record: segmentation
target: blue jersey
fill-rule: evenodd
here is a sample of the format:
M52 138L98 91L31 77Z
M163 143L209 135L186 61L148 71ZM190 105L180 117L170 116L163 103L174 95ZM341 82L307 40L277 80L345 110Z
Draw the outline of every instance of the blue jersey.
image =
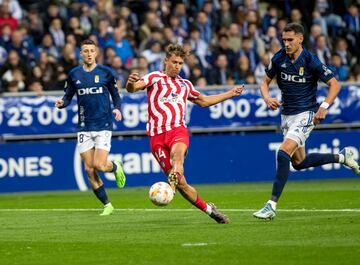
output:
M276 76L278 85L281 91L282 97L282 114L288 115L292 115L307 111L312 111L316 112L319 107L316 100L317 84L319 79L325 83L335 76L333 72L320 62L320 60L314 55L304 48L298 58L293 63L283 48L274 55L266 71L267 76L272 79Z
M78 118L79 131L91 131L112 130L113 117L112 112L110 97L111 96L115 108L120 110L120 96L116 84L117 80L111 68L97 64L93 71L87 72L83 69L83 66L76 67L71 70L65 85L65 94L63 98L64 103L63 108L69 105L73 96L76 92L78 107Z

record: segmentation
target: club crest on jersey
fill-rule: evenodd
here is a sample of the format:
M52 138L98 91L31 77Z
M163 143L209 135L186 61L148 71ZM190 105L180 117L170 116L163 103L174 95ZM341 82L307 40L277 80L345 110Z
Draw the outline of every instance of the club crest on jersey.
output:
M304 75L304 67L300 67L299 71L299 75L302 76Z
M95 83L99 83L100 80L98 79L100 79L99 76L100 75L95 75L94 81Z

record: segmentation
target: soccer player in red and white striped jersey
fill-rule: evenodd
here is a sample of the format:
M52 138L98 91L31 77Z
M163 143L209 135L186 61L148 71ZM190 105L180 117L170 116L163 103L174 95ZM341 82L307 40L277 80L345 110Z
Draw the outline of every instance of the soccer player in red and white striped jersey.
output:
M207 203L201 199L196 190L186 182L184 174L184 160L189 144L189 136L184 117L185 117L186 103L188 100L202 107L207 107L219 103L242 93L244 86L238 86L224 93L207 96L203 95L193 87L191 82L180 77L179 73L183 65L187 53L182 46L170 44L166 50L166 56L164 62L165 70L152 72L140 78L138 73L132 73L129 77L126 86L127 91L131 93L145 89L147 90L148 100L148 118L147 131L150 137L150 144L152 153L157 160L168 177L169 184L175 189L179 190L183 197L219 223L228 223L229 219L215 208L213 203Z

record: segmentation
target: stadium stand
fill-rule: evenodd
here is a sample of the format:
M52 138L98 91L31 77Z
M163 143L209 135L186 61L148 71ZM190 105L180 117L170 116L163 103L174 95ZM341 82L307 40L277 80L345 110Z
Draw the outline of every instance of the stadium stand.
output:
M280 32L287 22L301 22L307 31L305 45L332 69L336 71L339 80L344 81L360 82L359 52L360 26L359 1L305 0L301 1L215 0L180 1L152 0L147 1L93 0L24 1L12 0L0 0L0 92L9 92L34 91L38 94L51 90L62 90L68 70L79 63L79 43L88 37L100 45L99 62L114 67L123 85L130 71L148 72L162 67L163 47L170 43L182 43L193 51L181 74L199 86L233 84L255 84L259 82L271 57L281 46Z

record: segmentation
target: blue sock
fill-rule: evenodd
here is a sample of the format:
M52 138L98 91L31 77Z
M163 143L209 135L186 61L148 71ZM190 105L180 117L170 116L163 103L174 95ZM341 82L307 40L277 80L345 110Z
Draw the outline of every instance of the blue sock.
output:
M103 185L97 189L94 189L93 191L98 199L105 205L105 204L109 203L109 200L107 196L106 191L104 187L104 185Z
M112 172L116 172L117 169L117 165L112 161L111 160L113 167L111 171Z
M272 200L276 200L280 197L284 187L287 181L290 170L290 164L291 158L287 153L282 150L279 150L277 156L277 169L272 191Z
M333 163L337 163L339 159L338 160L338 155L332 154L312 153L310 155L309 153L301 163L297 165L293 165L294 169L299 170L311 167L314 167L326 164Z

